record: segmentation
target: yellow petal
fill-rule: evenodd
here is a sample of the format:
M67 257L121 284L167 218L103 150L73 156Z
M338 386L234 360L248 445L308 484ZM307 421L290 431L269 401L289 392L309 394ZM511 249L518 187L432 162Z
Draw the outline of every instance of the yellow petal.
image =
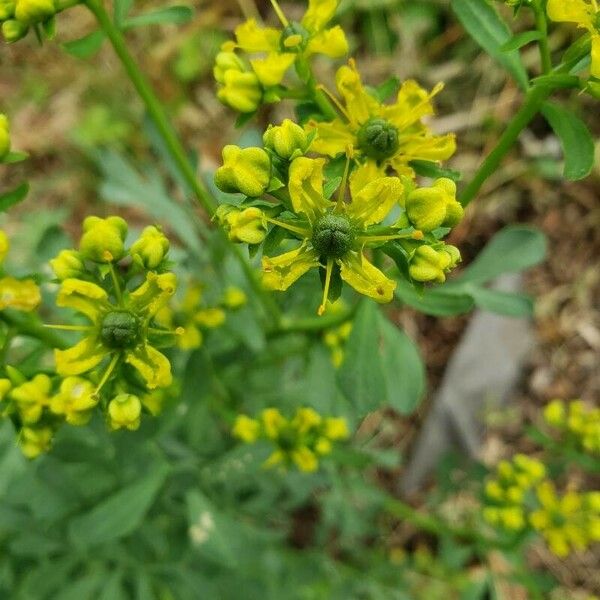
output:
M435 86L431 92L428 92L413 80L409 80L403 83L398 93L397 99L395 104L384 108L382 116L393 123L399 130L403 129L419 121L425 116L435 113L431 100L445 87L441 83Z
M274 52L264 58L256 59L250 61L252 67L259 81L263 86L268 87L279 85L282 81L287 71L295 61L297 56L296 54L286 53L281 54Z
M291 163L289 171L289 192L294 212L306 215L312 224L330 207L331 202L323 197L323 169L326 162L324 159L311 159L300 156Z
M378 115L381 111L381 106L373 97L369 95L363 85L359 74L352 59L348 65L342 66L338 71L336 75L336 85L345 102L348 115L353 125L359 125L365 123L371 116Z
M370 182L359 192L353 195L351 203L346 206L346 213L365 227L375 223L380 223L400 200L402 198L404 187L399 178L393 177L381 177Z
M63 280L58 294L56 304L61 307L71 308L85 315L93 322L97 321L102 311L110 308L108 301L108 294L103 288L93 283L77 279L71 279Z
M317 32L324 28L332 19L339 3L339 0L309 0L308 8L301 22L302 25L310 32Z
M235 33L238 47L249 53L277 51L279 47L279 41L281 36L281 32L274 28L263 28L258 26L255 19L251 19L236 28Z
M78 375L90 370L99 364L108 353L99 340L93 336L88 336L72 347L66 350L55 350L54 354L57 372L62 376Z
M339 261L341 278L345 281L358 292L372 298L381 303L389 302L392 300L394 291L397 285L395 281L389 279L376 267L367 260L362 253L349 252L344 258Z
M309 270L319 266L319 260L315 251L304 245L297 249L272 258L268 257L263 257L262 261L263 275L262 282L264 287L269 290L285 291L297 280Z
M310 147L311 151L333 157L346 152L348 148L353 148L356 144L356 135L349 125L344 123L341 120L337 119L329 123L312 121L308 127L309 131L316 129L317 134Z
M31 280L18 280L12 277L5 277L0 280L0 310L11 308L22 311L32 311L40 304L41 300L39 287Z
M135 368L140 374L145 381L148 388L153 389L159 387L167 387L172 383L171 366L169 360L160 352L149 344L143 344L126 353L126 362Z
M591 65L590 69L591 75L597 78L600 78L600 34L596 34L592 36L591 57Z
M583 0L548 0L547 7L547 12L550 19L556 22L569 22L576 23L585 27L592 27L592 16L595 12L589 1Z
M190 350L198 348L202 345L203 337L201 331L193 324L187 324L182 334L177 339L177 346L183 350Z
M380 178L385 177L385 167L379 167L375 161L368 160L363 164L358 166L352 173L349 180L351 196L354 197L359 194L362 189L369 183L374 180Z
M216 328L221 326L226 321L226 314L224 310L220 308L206 308L198 311L194 317L194 321L199 325L206 328Z
M153 316L162 308L166 305L171 297L175 293L177 285L177 279L175 274L170 272L159 274L152 272L148 272L146 276L146 281L140 285L137 289L130 293L128 301L130 309L138 315L143 314L147 316Z
M313 36L308 42L306 50L306 54L322 54L332 58L340 58L348 54L349 50L348 42L344 31L339 25L319 33Z
M298 469L304 472L315 472L318 468L318 458L310 449L305 446L304 446L292 451L291 456Z

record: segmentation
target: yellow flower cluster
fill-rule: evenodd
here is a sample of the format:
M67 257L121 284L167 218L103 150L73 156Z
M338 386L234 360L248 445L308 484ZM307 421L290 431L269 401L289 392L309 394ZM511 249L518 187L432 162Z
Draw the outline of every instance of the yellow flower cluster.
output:
M512 531L521 531L527 527L526 501L533 488L544 479L546 472L545 466L539 461L522 454L516 454L511 461L501 461L497 467L496 476L488 480L485 487L485 493L486 505L483 511L484 519L491 524Z
M532 511L529 516L530 525L542 535L552 552L560 557L567 556L572 551L583 551L593 543L600 541L600 492L578 493L574 491L568 491L559 498L552 482L544 481L536 487L536 499L538 503L538 508Z
M41 301L40 290L36 283L30 279L17 279L9 275L0 276L0 311L7 309L13 309L28 312L35 310ZM3 270L3 264L10 247L10 243L8 237L4 231L0 230L0 271Z
M261 440L267 440L275 449L263 465L267 467L280 466L287 467L294 465L303 472L315 472L319 466L319 458L332 453L333 443L350 437L345 418L323 417L311 408L298 408L294 416L288 419L276 407L263 410L259 418L254 419L244 415L238 415L233 428L233 435L245 443L251 444Z
M561 557L568 555L573 550L584 550L591 544L600 540L600 492L578 493L574 491L567 491L563 496L558 496L553 483L547 478L544 463L521 454L516 454L511 461L500 461L495 477L488 480L485 486L485 506L483 510L484 519L492 525L514 533L533 530L539 533L544 539L552 552Z
M38 35L44 34L48 38L53 37L55 26L55 15L59 12L78 3L78 0L0 0L0 23L3 36L7 43L13 43L25 37L31 28L35 29Z
M156 314L156 321L163 326L170 329L182 327L184 331L177 337L176 344L181 350L191 350L201 347L203 340L203 330L218 328L226 322L226 310L237 310L246 304L247 300L246 294L240 289L234 286L227 287L218 306L204 306L202 284L194 283L189 286L180 302L168 304Z
M221 204L215 217L233 242L260 245L269 237L270 250L282 245L282 254L264 253L262 259L263 285L268 290L285 291L311 269L319 269L324 293L318 313L339 296L343 281L359 293L383 303L392 301L397 283L369 260L369 248L381 248L394 259L403 275L417 286L429 282L441 283L461 259L459 250L441 240L464 217L454 181L441 176L429 187L417 187L417 170L450 158L457 148L454 134L435 135L422 120L434 113L432 99L444 88L440 83L430 93L411 80L400 85L394 104L385 104L372 89L365 86L353 60L337 70L336 81L339 98L317 84L308 59L315 52L338 58L347 53L346 37L339 27L327 28L337 8L338 0L310 0L307 12L300 23L289 23L276 2L272 2L284 29L262 28L252 19L236 29L236 41L227 44L217 59L214 75L221 84L218 97L241 112L252 112L267 100L266 89L274 99L289 68L294 64L301 86L289 97L311 99L315 110L299 124L287 119L278 125L270 125L263 135L263 148L241 148L229 144L223 151L223 165L215 172L215 185L224 192L242 194L241 204ZM236 51L250 57L246 64Z
M225 104L242 113L253 113L263 102L278 101L280 92L280 86L290 68L295 64L297 74L305 79L310 77L307 64L313 55L320 54L335 58L343 57L348 51L348 45L344 32L339 26L328 27L336 11L339 0L309 0L308 9L299 22L288 20L276 1L270 0L281 23L281 28L263 27L252 18L235 29L235 41L226 42L217 57L214 69L214 76L219 85L218 98Z
M600 455L600 408L592 408L580 400L576 400L566 403L562 400L556 399L549 403L544 410L544 418L547 424L557 430L568 439L573 441L580 449L593 455Z

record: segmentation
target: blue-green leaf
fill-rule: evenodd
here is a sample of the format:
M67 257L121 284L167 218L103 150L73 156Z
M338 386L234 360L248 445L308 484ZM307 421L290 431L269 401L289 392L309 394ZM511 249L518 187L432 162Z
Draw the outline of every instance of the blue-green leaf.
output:
M527 89L529 78L518 51L503 52L502 47L510 41L512 36L510 29L499 15L495 7L487 0L452 0L451 5L454 12L471 37L493 58L509 71L521 89Z
M193 16L193 10L187 6L173 6L128 18L123 23L122 27L124 30L139 27L157 24L184 24L190 21Z
M105 35L103 31L97 30L77 40L66 42L62 46L65 51L79 59L86 59L91 57L101 48L102 44L105 39Z
M594 141L585 123L570 111L557 104L546 102L542 108L542 113L560 140L565 160L564 175L568 180L575 181L583 179L589 175L594 165L595 157L595 148Z
M521 33L514 36L507 42L503 44L500 48L502 52L509 52L517 50L526 45L541 38L541 32L537 31L526 31Z
M29 184L24 183L16 188L6 193L0 195L0 212L5 212L15 205L19 203L25 199L29 191Z
M429 315L443 317L465 314L472 310L474 303L472 298L461 290L457 290L452 288L446 289L446 286L427 288L421 293L415 290L414 286L404 280L399 280L395 293L396 297L404 303L419 311Z

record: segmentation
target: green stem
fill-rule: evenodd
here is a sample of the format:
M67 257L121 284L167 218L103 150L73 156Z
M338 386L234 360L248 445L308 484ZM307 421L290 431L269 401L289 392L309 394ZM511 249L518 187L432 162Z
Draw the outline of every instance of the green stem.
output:
M34 338L53 348L66 349L69 345L62 337L54 331L45 327L42 323L32 319L31 316L15 311L5 310L0 313L0 318L20 334Z
M159 133L185 181L207 213L212 217L217 207L217 203L208 190L197 177L194 169L188 158L185 150L170 123L162 105L156 96L146 77L141 71L131 55L128 49L121 31L115 26L102 4L101 0L85 0L86 5L94 15L106 35L146 108ZM241 266L244 274L256 295L260 300L266 313L278 323L280 319L279 308L273 299L263 288L254 270L238 247L231 244L230 248L232 253ZM219 229L220 235L225 234Z
M465 207L474 199L487 179L497 170L503 159L514 145L523 129L528 125L539 111L542 105L554 90L551 86L540 86L531 88L527 94L525 101L504 132L493 151L488 155L471 181L461 194L461 202Z
M551 72L552 64L548 38L548 26L544 0L534 0L532 6L535 16L536 27L541 36L538 42L539 46L542 70L544 74Z

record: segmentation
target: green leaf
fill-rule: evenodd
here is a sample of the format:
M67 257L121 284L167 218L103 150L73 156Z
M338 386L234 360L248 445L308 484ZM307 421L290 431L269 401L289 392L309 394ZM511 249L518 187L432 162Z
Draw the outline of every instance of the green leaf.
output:
M166 479L168 468L166 463L160 462L153 466L149 473L134 483L124 487L86 513L72 519L69 524L68 534L71 541L77 548L84 548L113 541L123 537L131 533L140 525Z
M13 151L8 153L1 161L0 159L0 164L15 164L23 161L29 158L29 153Z
M541 32L537 31L528 31L520 33L514 36L507 42L503 44L500 48L502 52L509 52L520 49L522 47L534 41L541 39Z
M411 414L419 404L425 388L425 369L418 350L413 342L406 334L380 314L380 329L382 337L382 347L381 352L382 364L387 392L387 404L400 413L406 415Z
M463 282L479 283L485 283L504 273L519 272L541 263L545 259L547 248L547 241L545 235L540 231L532 227L516 225L518 226L508 226L495 235L466 270L461 277L448 285L459 288Z
M465 314L469 312L473 309L474 303L473 299L461 289L459 290L446 290L446 286L426 288L421 295L409 282L403 280L399 280L395 293L396 297L404 303L421 312L429 315L443 317Z
M62 44L63 49L68 53L80 59L87 59L94 55L101 47L105 39L105 35L103 31L97 30L77 40L67 42Z
M184 24L190 21L194 14L192 9L187 6L173 6L125 19L121 28L125 30L133 28L157 24Z
M24 183L19 186L11 191L0 195L0 212L5 212L12 207L17 204L24 200L27 195L29 191L29 184Z
M502 46L510 41L512 36L510 29L502 19L495 8L488 0L451 0L451 5L454 12L471 37L493 58L503 66L513 77L521 89L527 89L529 80L527 72L522 62L518 51L502 52Z
M377 305L371 301L365 300L361 304L357 311L352 331L346 346L346 354L345 359L338 373L338 380L340 387L359 415L363 415L385 404L386 385L380 353L380 336L379 315Z
M134 3L134 0L114 0L114 17L115 23L119 29L121 28Z
M456 170L443 168L433 161L419 160L410 161L410 165L419 176L434 178L447 178L456 182L462 180L462 173Z
M478 308L495 313L517 318L530 317L533 315L534 306L531 298L525 295L507 292L481 287L468 285L468 289Z
M382 103L386 102L386 101L397 94L400 88L401 84L400 78L393 76L378 86L369 90L371 91L373 96Z
M108 579L103 582L102 590L97 600L127 600L128 597L123 587L122 580L123 576L121 572L117 571L109 575Z
M594 141L585 123L568 110L554 103L546 102L542 107L542 113L558 137L562 146L565 159L564 175L568 180L575 181L580 180L588 176L594 166L595 156L595 150Z

